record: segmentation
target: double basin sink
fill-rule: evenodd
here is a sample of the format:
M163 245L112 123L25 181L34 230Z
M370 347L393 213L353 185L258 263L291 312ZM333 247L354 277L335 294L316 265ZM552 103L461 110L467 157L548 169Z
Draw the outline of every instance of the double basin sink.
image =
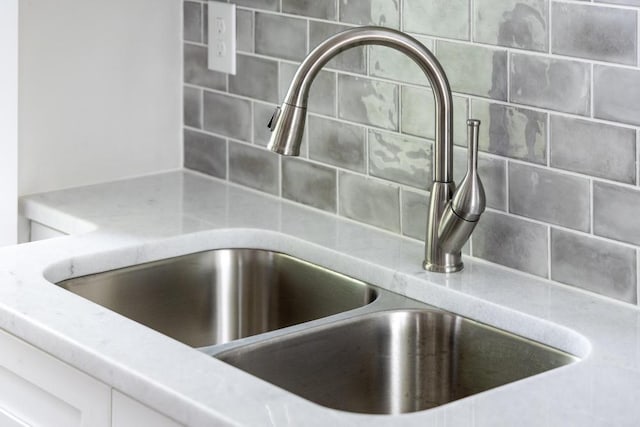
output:
M70 279L57 283L61 287L217 358L233 366L320 405L345 411L375 414L396 414L425 410L578 361L576 357L548 346L419 302L281 253L251 249L222 249L193 254Z

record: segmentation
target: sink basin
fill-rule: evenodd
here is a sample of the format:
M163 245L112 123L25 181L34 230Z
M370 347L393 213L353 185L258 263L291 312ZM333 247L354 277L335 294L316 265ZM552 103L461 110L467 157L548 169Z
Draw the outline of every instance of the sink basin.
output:
M425 309L405 309L377 312L225 351L215 356L223 361L298 395L324 406L345 411L376 414L396 414L428 409L577 361L575 357L541 344L445 311Z
M224 249L198 253L66 280L58 283L61 287L189 345L196 347L206 347L321 318L366 305L376 299L376 291L365 283L281 253L250 249Z

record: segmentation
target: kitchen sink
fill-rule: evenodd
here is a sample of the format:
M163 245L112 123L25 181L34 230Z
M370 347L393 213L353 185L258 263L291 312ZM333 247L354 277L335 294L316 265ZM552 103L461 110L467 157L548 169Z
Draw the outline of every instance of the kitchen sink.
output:
M222 249L198 253L70 279L57 283L59 286L193 347L205 347L291 326L364 306L375 300L377 293L374 288L362 282L290 256L272 251L249 249Z
M223 361L302 397L327 407L352 412L376 414L395 414L425 410L577 361L574 356L541 344L451 313L435 309L405 309L376 312L240 347L220 353L216 356Z

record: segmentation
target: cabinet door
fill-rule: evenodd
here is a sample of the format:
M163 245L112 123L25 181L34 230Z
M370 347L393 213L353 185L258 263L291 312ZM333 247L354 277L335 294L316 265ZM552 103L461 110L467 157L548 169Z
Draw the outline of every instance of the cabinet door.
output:
M11 420L18 426L28 425L32 426L63 427L81 426L86 427L108 427L110 423L110 388L106 385L4 331L0 331L0 421Z
M138 427L142 426L165 427L181 427L182 425L148 407L113 389L112 402L112 427Z

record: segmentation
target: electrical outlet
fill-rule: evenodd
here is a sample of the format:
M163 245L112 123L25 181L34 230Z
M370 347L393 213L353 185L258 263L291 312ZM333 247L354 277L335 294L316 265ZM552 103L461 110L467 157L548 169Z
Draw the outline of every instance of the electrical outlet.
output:
M236 4L231 4L212 1L208 3L208 20L209 24L208 43L208 68L213 70L235 75L236 73Z

